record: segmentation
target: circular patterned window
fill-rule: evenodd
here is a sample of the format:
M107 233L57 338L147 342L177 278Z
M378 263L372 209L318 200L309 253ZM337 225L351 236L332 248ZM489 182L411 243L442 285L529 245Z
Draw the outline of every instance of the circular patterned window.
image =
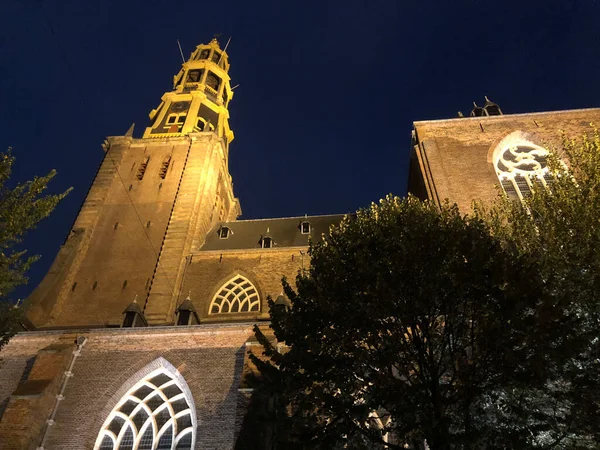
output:
M511 198L520 199L531 196L533 185L538 185L545 188L552 180L552 176L547 167L547 159L549 152L544 148L528 143L514 143L510 145L502 147L496 155L495 162L496 172L501 185L506 194Z

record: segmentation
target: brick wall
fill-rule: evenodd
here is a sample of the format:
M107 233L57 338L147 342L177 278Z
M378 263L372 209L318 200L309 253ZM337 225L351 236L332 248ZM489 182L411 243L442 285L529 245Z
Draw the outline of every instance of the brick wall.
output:
M438 202L447 198L458 204L460 208L466 211L470 209L472 200L477 199L489 202L495 200L498 191L494 187L499 184L491 159L493 151L503 138L515 131L522 131L532 143L548 148L561 149L561 129L570 137L579 138L585 130L591 131L590 123L600 124L600 108L580 110L551 112L415 122L415 145L411 165L417 164L422 177L412 175L408 191L431 198ZM421 178L426 186L426 191L421 184Z
M202 252L194 254L185 274L185 280L182 292L183 299L190 291L192 301L199 315L202 320L217 320L268 319L267 298L270 294L274 300L282 291L281 280L284 275L293 286L297 274L303 263L305 268L309 268L309 261L308 256L301 257L300 250L306 252L305 248L290 247L281 249L257 249L240 251ZM236 274L241 274L250 280L258 289L261 300L261 312L220 315L208 315L210 303L220 287Z
M120 325L124 308L137 296L143 306L148 296L146 316L152 324L168 324L174 313L176 293L179 289L185 261L193 246L201 246L208 230L220 219L238 217L239 205L233 195L231 179L227 169L226 150L221 140L212 133L201 133L192 136L158 139L134 139L130 137L112 137L107 139L107 152L67 240L59 252L48 274L30 297L29 317L37 327L90 326ZM162 171L168 155L170 159L166 172Z
M135 375L162 358L177 369L187 384L194 399L198 423L196 449L230 449L234 447L236 435L245 412L241 410L247 402L247 393L239 391L244 362L245 343L253 339L252 324L205 325L190 327L162 327L71 332L36 332L17 335L3 350L0 377L3 380L0 401L5 400L8 393L13 393L0 422L0 448L21 449L37 448L44 425L61 385L63 362L59 371L47 367L39 372L54 377L42 393L50 402L34 417L33 401L40 398L39 393L19 395L18 386L28 359L34 356L38 358L52 346L65 346L68 350L62 361L69 363L75 338L79 333L88 339L75 363L73 374L68 383L46 442L46 449L93 449L100 428L118 400L137 380ZM35 418L27 430L22 427L23 419L18 415Z

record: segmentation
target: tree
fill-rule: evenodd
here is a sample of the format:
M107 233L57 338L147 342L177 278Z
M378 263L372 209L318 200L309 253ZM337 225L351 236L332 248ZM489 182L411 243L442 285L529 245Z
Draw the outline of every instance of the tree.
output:
M27 283L26 273L33 263L39 259L39 255L29 255L20 246L27 232L35 228L39 222L50 214L61 199L69 193L70 189L61 194L44 194L48 184L57 173L53 170L43 177L34 177L33 180L11 186L10 179L15 159L9 147L8 152L0 152L0 350L19 328L19 321L21 317L21 309L15 307L9 296L16 287Z
M387 433L394 436L389 448L423 448L425 440L431 449L470 448L480 444L488 448L508 448L525 440L517 426L505 426L506 418L502 416L503 386L540 384L544 372L531 369L541 365L531 347L536 344L529 334L537 296L534 267L516 253L507 251L482 218L462 216L455 205L445 204L441 209L412 197L403 200L389 196L378 204L359 211L355 217L347 217L323 239L310 245L311 266L308 272L298 274L295 290L284 280L284 289L293 306L285 314L270 301L272 325L277 340L287 346L281 353L256 329L269 361L251 357L268 383L261 385L277 397L282 409L293 413L279 415L292 441L327 449L352 439L368 438L371 442L383 444Z
M571 139L564 135L562 148L553 150L547 162L554 177L550 189L534 188L533 195L522 202L511 202L506 198L489 209L479 207L479 214L490 224L492 232L517 251L535 262L541 280L537 323L538 331L552 342L545 357L548 378L540 396L563 405L553 429L545 432L545 440L552 442L558 440L564 448L592 448L600 444L600 309L600 135L597 128L577 139ZM531 396L530 405L539 401L539 397Z
M284 279L284 289L293 306L286 312L270 301L272 327L278 341L285 344L285 351L279 351L257 328L255 332L265 349L266 360L251 355L263 378L257 393L276 399L275 415L282 430L279 440L302 447L329 448L363 438L381 444L386 433L394 434L388 448L423 448L425 440L431 449L487 448L596 448L600 443L600 358L598 294L599 288L600 139L597 131L580 142L565 140L564 149L551 155L549 164L556 178L551 190L535 189L532 197L521 203L505 199L490 209L479 206L472 216L462 216L455 206L446 204L440 209L410 197L404 200L391 197L346 219L321 241L310 243L311 267L296 278L296 290ZM568 162L569 169L557 159L562 154ZM385 418L377 425L372 414Z

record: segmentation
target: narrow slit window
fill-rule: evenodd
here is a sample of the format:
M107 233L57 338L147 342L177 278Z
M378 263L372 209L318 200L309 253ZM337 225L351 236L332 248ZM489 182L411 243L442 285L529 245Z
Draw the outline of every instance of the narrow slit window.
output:
M161 179L165 179L166 176L171 162L171 155L167 155L163 160L159 171L159 175Z
M149 162L150 156L146 156L140 164L138 169L137 178L140 182L143 178L147 168Z

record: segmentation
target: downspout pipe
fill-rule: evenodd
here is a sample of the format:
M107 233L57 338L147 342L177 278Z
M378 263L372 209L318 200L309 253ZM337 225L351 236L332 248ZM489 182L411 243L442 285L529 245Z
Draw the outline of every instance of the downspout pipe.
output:
M54 419L61 402L64 398L64 392L67 386L69 380L73 375L72 371L75 364L76 360L80 355L83 348L87 341L87 338L80 336L76 339L77 348L73 351L71 361L68 368L64 373L62 384L59 394L56 395L56 400L52 411L49 417L46 421L46 426L40 445L36 450L46 450L44 446L50 429L55 423Z

